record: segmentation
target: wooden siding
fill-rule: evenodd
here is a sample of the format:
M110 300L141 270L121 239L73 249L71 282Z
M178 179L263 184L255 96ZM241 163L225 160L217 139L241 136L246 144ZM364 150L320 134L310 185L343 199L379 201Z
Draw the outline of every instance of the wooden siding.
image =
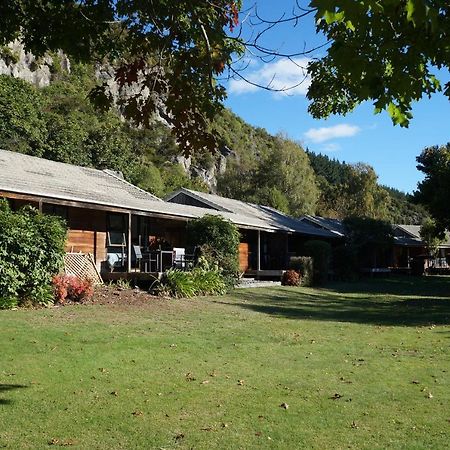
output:
M248 270L249 266L249 244L245 242L241 242L239 245L239 268L240 272L245 272Z
M99 211L81 208L74 208L70 207L68 213L68 225L69 229L66 250L72 252L91 253L94 257L97 267L100 268L102 262L106 261L106 219L107 213L103 211Z

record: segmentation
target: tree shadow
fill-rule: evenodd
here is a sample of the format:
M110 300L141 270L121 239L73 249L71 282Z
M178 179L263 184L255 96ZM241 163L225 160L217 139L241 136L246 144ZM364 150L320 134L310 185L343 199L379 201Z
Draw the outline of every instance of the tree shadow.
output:
M440 281L434 287L430 285L421 296L417 287L401 281L391 283L379 282L372 283L336 284L326 289L281 288L275 289L256 289L239 292L235 294L233 304L243 308L274 316L292 319L350 322L379 325L404 326L445 325L450 324L450 279L446 279L440 285Z
M380 295L384 294L427 297L450 297L450 277L441 276L417 277L403 275L405 276L394 276L386 278L367 278L357 282L346 282L332 283L326 287L330 290L341 293L364 293Z
M27 388L28 386L17 384L0 384L0 396L5 392L17 389ZM12 403L11 399L7 399L0 397L0 401L0 405L8 405Z

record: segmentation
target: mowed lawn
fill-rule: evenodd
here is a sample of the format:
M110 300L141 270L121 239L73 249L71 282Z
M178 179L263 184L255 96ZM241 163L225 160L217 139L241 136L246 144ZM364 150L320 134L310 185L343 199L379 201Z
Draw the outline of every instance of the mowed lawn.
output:
M335 285L323 289L283 288L238 290L226 297L175 300L148 298L148 304L81 305L39 310L0 311L0 447L37 449L62 446L86 449L154 449L190 448L371 449L444 449L450 447L450 278L438 277L419 279L405 277Z

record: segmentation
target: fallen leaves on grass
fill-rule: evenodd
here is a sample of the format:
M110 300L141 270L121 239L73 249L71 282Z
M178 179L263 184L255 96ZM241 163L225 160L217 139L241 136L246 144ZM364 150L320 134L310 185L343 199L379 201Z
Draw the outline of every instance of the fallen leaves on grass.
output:
M75 444L76 443L72 440L62 440L62 441L56 438L52 438L48 443L49 446L71 446Z
M191 382L196 380L195 376L190 372L189 372L185 374L185 377L187 381Z
M334 395L330 397L330 399L335 400L339 399L343 397L341 394L337 393L334 393L336 394L332 394Z
M182 433L178 433L175 437L175 441L178 441L184 438L186 436Z

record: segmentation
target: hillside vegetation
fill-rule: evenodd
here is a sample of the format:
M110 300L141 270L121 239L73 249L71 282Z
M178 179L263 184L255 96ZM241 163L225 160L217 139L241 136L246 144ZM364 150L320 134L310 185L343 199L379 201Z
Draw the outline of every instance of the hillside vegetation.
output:
M284 136L272 136L263 129L252 127L225 108L210 125L218 135L220 143L216 153L197 153L188 159L184 158L167 124L156 119L149 129L139 129L127 124L116 111L97 111L91 104L88 96L96 81L94 68L86 65L73 65L69 74L54 64L51 85L39 89L24 81L5 75L0 75L0 148L64 162L103 169L108 168L121 171L127 180L161 197L181 187L216 192L225 196L267 205L293 215L314 214L342 218L350 215L365 216L383 219L398 223L420 223L425 215L423 208L411 204L405 194L379 185L374 170L365 164L347 164L304 150L300 145Z

